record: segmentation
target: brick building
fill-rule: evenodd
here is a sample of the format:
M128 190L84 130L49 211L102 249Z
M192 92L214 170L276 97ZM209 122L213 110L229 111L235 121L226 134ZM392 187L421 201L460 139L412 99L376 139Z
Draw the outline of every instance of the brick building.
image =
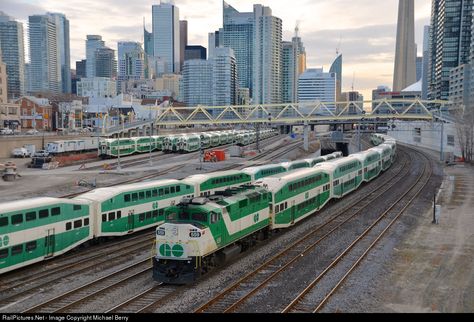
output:
M42 131L51 131L52 125L52 107L49 102L49 100L44 98L38 98L30 96L26 96L28 97L23 97L16 102L20 105L20 115L21 125L23 129L34 129Z

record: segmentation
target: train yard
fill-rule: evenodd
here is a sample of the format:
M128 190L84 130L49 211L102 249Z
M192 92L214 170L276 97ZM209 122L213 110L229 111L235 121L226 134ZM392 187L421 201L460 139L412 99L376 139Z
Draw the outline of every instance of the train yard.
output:
M47 313L95 312L102 313L208 312L323 312L360 311L358 297L366 292L371 280L383 273L385 261L376 259L390 257L404 232L409 231L409 225L417 222L416 212L428 208L432 191L440 182L439 170L431 157L422 152L406 147L399 146L396 162L378 178L338 201L332 201L315 216L311 216L291 229L278 232L269 239L258 243L251 251L240 254L237 259L214 270L192 285L180 286L168 285L153 281L151 277L154 230L147 230L136 234L81 248L69 254L3 275L0 284L0 312ZM268 148L263 153L242 162L236 161L215 165L203 171L221 171L235 169L293 158L302 141L291 142L281 145L281 138L266 139ZM117 177L115 184L131 183L159 177L184 178L183 168L189 168L189 164L181 164L174 159L195 157L196 152L183 156L162 155L157 151L152 162L167 163L166 167L155 173L132 172L134 178ZM150 161L146 156L122 164L123 169L140 167ZM62 195L62 197L74 197L76 193ZM191 166L195 167L199 164L194 161Z

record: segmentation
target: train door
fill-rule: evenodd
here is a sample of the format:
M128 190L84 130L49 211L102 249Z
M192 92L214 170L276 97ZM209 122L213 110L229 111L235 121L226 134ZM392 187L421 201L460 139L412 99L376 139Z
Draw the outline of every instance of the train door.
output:
M134 228L134 210L130 210L128 214L128 233L129 233L133 232Z
M46 232L44 248L45 252L45 258L49 258L53 256L54 255L55 241L55 230L54 228L52 229L47 229Z
M295 205L295 201L293 199L292 203L291 208L290 212L291 210L291 224L294 224L295 220L295 213L296 209Z

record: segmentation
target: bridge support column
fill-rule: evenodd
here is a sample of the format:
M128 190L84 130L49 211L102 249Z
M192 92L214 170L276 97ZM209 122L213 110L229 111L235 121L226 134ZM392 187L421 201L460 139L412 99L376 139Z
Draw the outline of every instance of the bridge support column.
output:
M309 127L307 122L305 122L304 125L304 149L307 153L309 150Z

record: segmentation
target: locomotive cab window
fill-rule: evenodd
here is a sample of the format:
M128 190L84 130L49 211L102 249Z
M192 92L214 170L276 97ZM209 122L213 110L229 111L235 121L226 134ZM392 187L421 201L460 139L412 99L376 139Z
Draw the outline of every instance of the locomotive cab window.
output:
M214 212L212 212L210 213L211 217L210 216L211 220L211 224L213 224L219 221L219 214Z

